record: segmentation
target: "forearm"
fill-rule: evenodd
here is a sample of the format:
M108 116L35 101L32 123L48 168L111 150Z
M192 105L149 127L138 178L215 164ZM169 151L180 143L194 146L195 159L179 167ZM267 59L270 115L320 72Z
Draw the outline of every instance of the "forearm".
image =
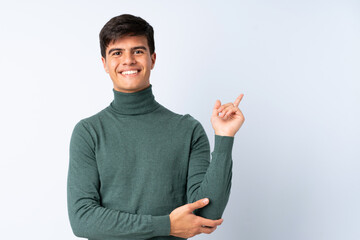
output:
M206 197L210 199L210 203L205 207L197 210L195 213L200 216L210 219L218 219L222 216L228 201L230 193L232 176L232 149L234 138L235 137L215 135L215 141L214 150L211 154L212 158L210 163L207 168L206 173L203 175L199 174L193 177L191 186L189 186L188 197L189 202L193 202L199 199Z
M129 213L103 207L95 200L80 191L70 184L68 187L68 212L71 225L73 231L76 236L87 238L111 239L111 237L118 239L119 237L130 238L138 238L145 239L157 236L165 236L169 235L170 227L170 222L169 215L157 216L134 214Z

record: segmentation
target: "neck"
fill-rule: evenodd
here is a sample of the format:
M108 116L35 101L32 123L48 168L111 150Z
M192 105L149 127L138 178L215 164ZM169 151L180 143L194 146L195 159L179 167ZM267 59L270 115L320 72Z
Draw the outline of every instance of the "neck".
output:
M114 110L116 113L126 115L131 115L144 114L153 111L161 105L156 101L154 96L152 92L152 86L151 84L146 88L137 92L127 93L118 91L113 88L114 98L109 107Z

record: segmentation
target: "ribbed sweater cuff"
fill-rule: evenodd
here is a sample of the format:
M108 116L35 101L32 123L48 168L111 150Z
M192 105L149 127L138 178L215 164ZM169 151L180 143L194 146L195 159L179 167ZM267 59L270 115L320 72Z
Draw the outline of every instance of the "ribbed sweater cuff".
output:
M168 215L164 215L162 216L153 216L152 219L154 230L155 230L154 235L157 236L169 236L170 234L170 216Z
M227 136L215 135L214 152L232 152L233 143L234 141L234 137Z

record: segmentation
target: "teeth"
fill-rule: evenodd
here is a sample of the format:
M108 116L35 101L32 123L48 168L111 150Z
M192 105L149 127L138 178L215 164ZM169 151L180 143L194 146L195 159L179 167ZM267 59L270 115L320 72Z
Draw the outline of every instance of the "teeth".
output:
M121 73L125 75L134 74L138 72L139 71L135 70L130 70L132 71L125 71Z

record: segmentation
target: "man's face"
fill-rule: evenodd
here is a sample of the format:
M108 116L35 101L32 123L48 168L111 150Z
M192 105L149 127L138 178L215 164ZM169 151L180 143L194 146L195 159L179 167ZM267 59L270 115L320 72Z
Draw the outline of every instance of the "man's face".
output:
M157 55L154 52L151 56L148 44L145 36L123 36L114 43L110 43L106 50L106 59L102 57L102 61L106 72L110 75L114 85L114 89L118 91L130 93L139 91L149 86L150 71L153 69Z

